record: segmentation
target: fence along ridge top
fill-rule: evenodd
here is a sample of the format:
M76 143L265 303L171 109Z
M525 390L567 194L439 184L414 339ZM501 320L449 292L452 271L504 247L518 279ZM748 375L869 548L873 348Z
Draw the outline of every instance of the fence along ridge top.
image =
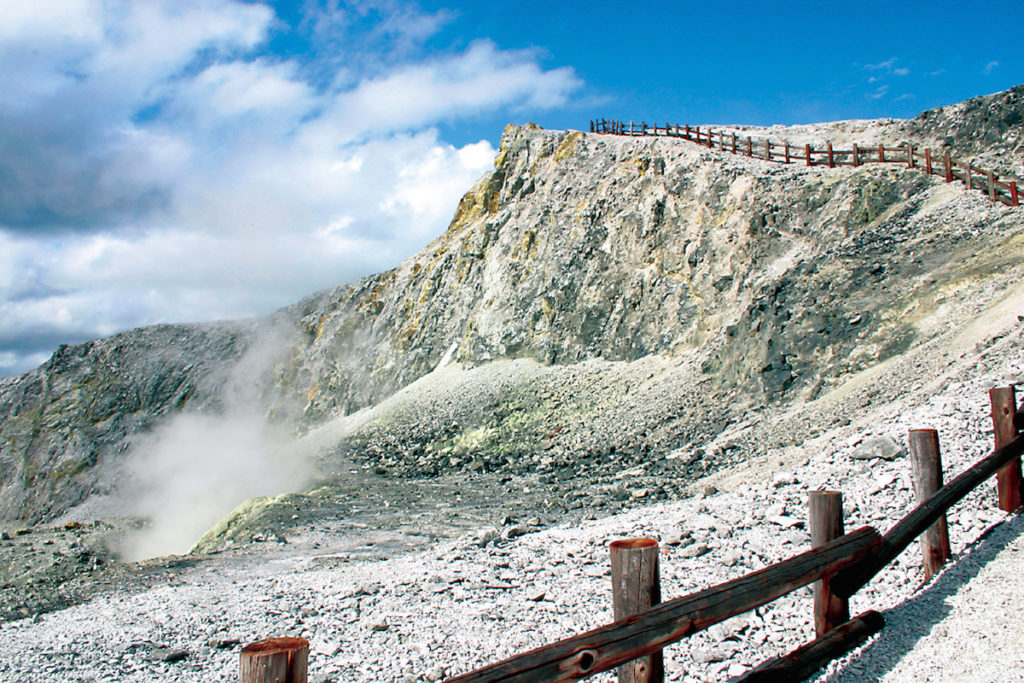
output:
M1017 178L1001 179L994 171L983 169L972 162L951 157L948 151L937 155L929 148L921 149L909 141L894 147L881 144L864 145L853 143L850 150L835 149L830 141L826 141L824 150L808 144L794 146L787 141L773 142L767 138L739 137L736 133L695 126L667 123L663 126L632 122L627 123L600 119L590 122L590 133L632 136L658 136L682 139L703 146L766 161L784 164L802 162L807 166L858 166L869 163L889 163L902 164L930 175L942 176L946 182L961 181L969 189L976 189L986 193L993 202L998 201L1009 206L1020 206L1020 194Z

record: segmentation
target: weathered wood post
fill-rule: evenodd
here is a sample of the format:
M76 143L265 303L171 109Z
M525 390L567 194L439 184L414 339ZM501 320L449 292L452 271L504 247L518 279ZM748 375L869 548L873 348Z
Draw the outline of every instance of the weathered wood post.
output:
M931 152L930 148L925 148L925 156L926 172L928 175L932 175L932 167Z
M852 147L852 164L854 167L858 167L860 162L859 157L859 149L857 144L853 142Z
M971 161L968 161L965 167L966 169L965 181L966 183L967 189L973 189L973 165Z
M945 182L949 183L953 181L952 165L950 157L948 152L944 152L943 159L945 175Z
M879 162L886 162L885 155L885 151L884 144L880 143L878 146L878 150Z
M909 431L908 438L913 474L916 501L919 505L931 498L943 485L943 479L938 434L935 429L918 429ZM926 581L939 572L950 556L950 548L946 516L944 513L936 522L923 533L920 539L925 577Z
M770 140L766 139L764 144L765 154L765 160L771 161L771 145Z
M787 140L784 144L784 150L785 164L789 164L791 161L790 146Z
M736 155L737 151L737 137L734 131L732 134L732 154Z
M809 525L812 548L816 548L844 535L844 528L841 491L819 490L810 492L809 503ZM830 577L824 577L814 585L814 616L816 635L820 637L837 626L849 620L848 600L840 598L832 593L830 585Z
M240 660L240 683L307 683L309 644L305 638L293 637L278 637L255 642L245 646L241 651Z
M809 144L805 144L805 157L807 167L812 166L811 146Z
M1015 181L1011 181L1009 182L1011 197L1011 205L1018 206L1019 202L1018 189Z
M994 171L988 170L986 174L987 178L988 192L990 200L994 202L996 201L995 178Z
M658 541L648 538L614 540L610 545L613 591L613 614L616 621L646 610L661 602L658 556ZM659 651L654 654L636 659L618 667L618 680L622 683L643 683L664 681L663 653Z
M908 168L913 169L915 166L913 154L913 145L909 141L905 143L907 159Z
M1009 387L993 388L989 390L994 430L995 447L999 448L1010 442L1016 435L1018 430L1014 423L1016 408L1015 388ZM1022 499L1021 460L1017 458L1009 463L997 472L997 484L1000 509L1009 512L1021 507Z
M828 164L829 168L834 168L834 156L833 149L831 141L827 141L827 152Z
M747 136L747 140L746 151L747 156L750 157L752 156L752 140L750 136Z

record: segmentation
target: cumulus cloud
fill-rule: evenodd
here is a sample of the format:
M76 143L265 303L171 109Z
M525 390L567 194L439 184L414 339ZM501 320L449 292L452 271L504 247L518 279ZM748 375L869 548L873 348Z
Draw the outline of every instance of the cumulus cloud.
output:
M0 241L0 374L20 371L39 361L57 343L84 339L143 324L254 315L288 303L306 293L392 266L440 233L463 192L489 167L496 151L488 141L454 144L443 139L437 127L481 114L503 111L524 114L564 104L582 84L570 68L545 68L534 50L508 51L483 38L461 48L428 54L421 46L452 17L446 12L425 13L393 0L309 3L305 14L290 24L264 4L225 0L180 0L146 3L55 0L44 5L8 3L0 33ZM282 33L306 41L309 50L283 55L267 47Z

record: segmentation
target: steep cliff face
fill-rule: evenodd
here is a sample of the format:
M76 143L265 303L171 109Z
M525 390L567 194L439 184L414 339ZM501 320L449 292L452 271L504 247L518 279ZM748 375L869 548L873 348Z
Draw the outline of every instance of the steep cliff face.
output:
M507 130L495 169L467 194L446 234L397 269L307 300L296 310L311 342L285 372L307 400L307 416L313 421L369 406L448 359L474 364L497 358L533 358L544 364L569 364L592 358L628 361L658 353L673 356L709 353L704 370L719 381L769 396L855 370L902 351L920 334L906 310L923 283L918 280L940 264L974 262L981 271L992 270L991 255L972 256L979 244L1001 239L1018 214L904 168L881 166L841 169L775 167L668 139L631 139L516 128Z
M395 472L430 473L449 468L546 471L562 462L590 472L672 460L673 476L686 477L744 456L729 448L728 427L744 421L744 410L816 397L863 370L936 339L998 299L1019 278L1024 260L1024 209L1006 207L917 171L884 164L835 169L776 165L701 148L682 140L604 136L526 127L507 128L494 169L466 193L447 231L417 255L392 270L310 296L275 317L298 334L286 358L264 368L262 391L269 413L341 450ZM127 439L172 410L216 409L226 374L255 337L255 324L152 328L62 350L41 369L0 383L0 514L38 519L54 515L102 486L95 465L124 456ZM810 132L823 138L889 139L896 133L930 145L947 125L954 140L976 140L980 151L992 135L964 132L999 128L967 102L914 120L820 124ZM996 95L1003 142L1019 134L1020 92ZM1020 165L1019 145L1006 143L999 153L1007 166ZM771 138L786 138L788 129L772 128ZM809 135L808 127L795 127L794 139Z

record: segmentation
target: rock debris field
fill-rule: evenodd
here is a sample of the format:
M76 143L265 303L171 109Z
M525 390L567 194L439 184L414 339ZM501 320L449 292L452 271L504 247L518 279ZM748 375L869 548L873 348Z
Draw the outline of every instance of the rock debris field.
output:
M541 528L531 519L507 520L505 527L481 528L418 550L368 558L322 552L288 553L292 540L271 557L253 545L195 562L169 563L161 581L113 591L71 608L0 624L0 681L204 681L237 679L239 645L270 636L299 635L311 640L310 681L436 681L611 621L609 541L622 537L651 536L661 540L662 595L669 599L734 578L809 549L806 512L808 491L829 487L843 491L847 530L870 524L884 532L913 505L910 466L903 446L908 428L938 427L947 480L986 455L993 444L986 389L1019 382L1024 374L1024 326L1018 325L960 363L961 370L936 377L917 371L922 381L903 393L894 389L902 371L897 368L872 379L892 399L874 404L849 423L705 483L698 495L608 516ZM873 608L885 612L887 627L864 647L821 671L818 681L1020 681L1024 657L1018 620L1024 594L1019 566L1024 552L1024 520L996 509L994 483L988 482L955 507L948 518L955 561L934 580L923 587L918 546L914 544L851 601L851 615ZM769 658L789 651L813 638L810 586L766 606L724 622L666 649L667 679L675 681L724 681ZM614 680L609 672L591 680Z

